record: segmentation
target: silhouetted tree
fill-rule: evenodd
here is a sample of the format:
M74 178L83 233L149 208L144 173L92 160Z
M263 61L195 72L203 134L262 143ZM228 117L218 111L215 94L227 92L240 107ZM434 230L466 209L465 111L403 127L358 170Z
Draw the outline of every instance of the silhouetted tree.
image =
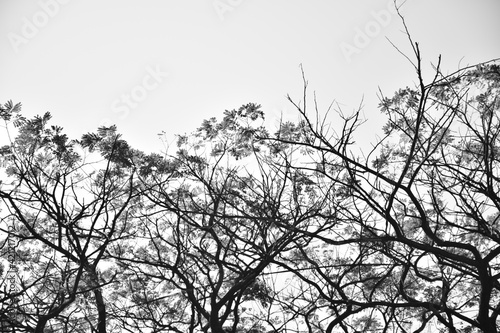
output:
M15 291L6 289L6 265L0 265L2 279L0 325L26 332L268 332L423 332L436 325L436 330L452 332L498 332L500 305L500 230L499 166L500 104L500 67L497 60L443 74L439 60L430 79L424 79L419 45L412 42L416 85L398 90L393 97L380 96L380 109L387 120L380 139L368 153L360 152L354 141L362 129L361 108L347 117L339 108L337 121L320 117L316 102L311 115L305 78L303 99L300 104L289 98L301 116L297 122L281 122L274 134L263 127L264 110L252 103L224 112L223 119L210 118L191 134L178 136L174 151L148 154L131 148L112 125L84 135L80 140L70 140L60 127L49 125L50 114L27 119L20 114L20 105L9 102L0 107L0 116L14 132L11 144L0 149L4 174L0 183L1 255L14 251L17 271Z
M107 260L105 250L111 244L130 236L127 214L137 195L133 185L135 174L128 161L128 147L113 128L101 128L98 135L85 135L81 142L69 140L59 126L49 126L50 114L27 119L20 115L20 105L13 106L9 101L1 110L1 115L7 126L13 124L18 133L10 146L3 147L7 154L6 173L0 188L0 195L4 204L2 220L10 225L2 230L16 243L15 250L19 273L17 282L19 291L16 312L23 321L14 323L22 330L32 332L68 331L75 332L86 331L105 332L108 323L104 289L116 282L113 276L105 273L105 266L101 269L101 265ZM104 158L86 152L85 146L98 150Z
M345 331L422 332L431 320L436 318L441 328L451 332L498 332L500 305L499 263L500 245L499 221L500 215L499 141L500 67L495 61L464 68L449 75L441 74L440 59L429 82L424 79L419 47L416 42L413 46L415 60L412 64L417 74L416 87L398 90L392 98L381 96L380 109L388 120L383 129L383 137L367 154L359 154L354 141L362 123L359 110L349 117L338 112L342 120L339 132L334 132L327 121L314 121L305 106L306 92L302 106L294 103L306 126L303 130L295 130L295 135L269 139L308 151L308 164L297 163L291 168L306 172L315 171L328 180L338 204L334 214L324 217L325 221L335 219L338 232L334 235L321 232L314 235L319 252L308 248L298 248L299 261L282 265L295 274L302 287L291 295L287 305L310 322L316 314L316 325L326 332L332 332L336 326ZM299 302L312 304L308 307L293 305ZM311 232L303 230L303 235L310 236Z

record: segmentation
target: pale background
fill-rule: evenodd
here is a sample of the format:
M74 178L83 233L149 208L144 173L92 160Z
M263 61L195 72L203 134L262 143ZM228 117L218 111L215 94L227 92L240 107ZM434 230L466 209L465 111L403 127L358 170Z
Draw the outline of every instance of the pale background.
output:
M322 111L335 99L347 113L352 112L364 98L364 116L369 120L364 127L362 140L372 141L384 121L376 107L378 86L389 96L397 89L413 85L415 78L413 68L388 42L387 37L405 52L411 50L402 30L401 19L386 10L393 2L388 0L193 0L189 1L147 0L42 0L38 1L0 0L0 103L10 100L23 103L23 112L30 116L50 111L56 124L62 125L73 139L104 124L115 124L132 146L148 151L158 151L163 148L156 134L164 131L170 135L191 132L207 117L221 117L223 111L251 102L262 104L272 128L280 115L296 120L296 114L286 99L287 94L298 100L302 97L302 80L299 65L303 65L309 84L311 96L315 90ZM500 0L408 0L400 7L414 40L421 44L425 65L429 68L442 53L444 72L452 72L459 67L500 57ZM363 46L359 40L359 32L368 30L370 35ZM357 53L349 55L341 50L348 45L358 48ZM123 96L134 94L133 107L127 106ZM149 75L154 69L163 73L156 82ZM0 145L7 144L2 135Z

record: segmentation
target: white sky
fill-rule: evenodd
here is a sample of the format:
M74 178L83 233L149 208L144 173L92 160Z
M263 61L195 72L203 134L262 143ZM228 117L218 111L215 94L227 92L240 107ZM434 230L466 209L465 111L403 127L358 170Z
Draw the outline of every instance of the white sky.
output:
M220 117L225 109L233 109L249 102L260 103L269 118L276 118L282 112L291 117L296 116L285 97L288 93L297 100L301 98L302 83L299 64L304 66L311 93L315 90L322 109L335 99L349 112L356 108L364 95L364 114L370 121L362 130L367 140L372 140L382 123L375 96L379 85L388 96L398 88L413 84L414 74L410 64L386 41L386 36L408 53L409 45L401 32L403 24L395 14L381 15L393 1L387 0L195 0L190 1L150 0L42 0L38 1L0 0L0 80L1 104L10 99L23 103L23 111L27 116L51 111L54 122L64 127L73 139L105 123L114 123L134 147L150 151L160 151L161 145L156 134L163 131L173 135L193 131L205 119L213 116ZM460 66L500 57L500 0L407 0L401 9L415 40L421 43L425 65L436 61L438 53L443 55L443 69L452 72ZM354 43L359 30L371 33L367 46ZM341 47L348 45L359 48L359 53L346 57ZM149 73L161 72L155 81ZM124 95L131 95L128 107Z

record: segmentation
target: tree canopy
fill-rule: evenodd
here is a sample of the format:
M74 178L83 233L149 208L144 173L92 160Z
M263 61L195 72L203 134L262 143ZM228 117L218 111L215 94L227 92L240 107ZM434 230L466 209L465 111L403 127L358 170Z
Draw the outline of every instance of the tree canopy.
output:
M22 115L21 105L8 102L0 107L0 116L13 140L0 149L2 176L0 187L1 208L0 243L1 256L0 323L2 331L33 332L266 332L499 332L500 323L500 196L500 64L498 60L468 66L448 75L441 72L439 59L430 78L424 77L418 44L413 44L416 79L414 86L402 88L389 97L380 92L380 110L387 120L371 149L361 152L355 138L364 127L361 108L348 115L340 109L318 110L316 102L311 110L306 79L300 103L289 97L300 118L297 122L281 121L274 130L264 127L265 109L252 102L224 112L222 119L210 118L191 134L178 135L176 145L167 151L147 154L133 148L119 133L115 126L100 128L77 139L69 138L61 126L53 125L50 113L28 119ZM337 114L334 123L328 115Z

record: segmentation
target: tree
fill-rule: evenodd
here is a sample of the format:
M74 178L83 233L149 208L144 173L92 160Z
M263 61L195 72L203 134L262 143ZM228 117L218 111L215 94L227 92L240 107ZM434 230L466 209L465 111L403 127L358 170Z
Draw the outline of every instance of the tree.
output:
M203 122L201 127L191 136L179 136L177 154L155 161L155 171L142 179L148 201L141 218L140 237L145 243L119 244L112 249L116 260L126 266L139 299L138 304L147 304L147 308L138 308L133 318L142 318L142 325L156 331L163 329L179 332L266 332L271 329L278 331L287 323L271 317L272 290L266 277L271 273L275 259L292 250L304 236L283 225L305 226L318 211L319 204L300 208L294 187L300 186L296 174L291 172L288 161L273 151L277 148L255 138L268 134L259 124L264 117L258 105L248 103L237 110L226 111L223 120L219 122L214 118ZM166 310L171 316L163 316Z
M13 124L19 133L11 145L3 148L9 157L6 163L6 178L1 185L0 195L5 205L6 214L2 216L3 222L14 224L1 230L16 242L15 250L20 273L17 282L20 286L16 311L23 320L9 323L27 332L86 331L105 332L108 326L105 291L109 284L116 282L113 276L106 276L105 268L100 268L108 260L105 250L111 244L130 236L127 222L129 209L138 195L133 186L135 174L126 155L130 150L113 128L101 128L98 134L84 135L81 142L69 140L59 126L49 126L50 114L27 119L20 115L20 106L8 102L2 108L0 114L8 126ZM99 159L85 153L85 147L98 150L105 159Z
M1 325L27 332L234 332L424 332L436 325L439 332L498 332L500 305L500 240L499 155L500 67L498 59L443 75L439 61L429 82L424 78L419 45L412 42L417 79L415 87L400 89L391 98L380 94L380 109L387 119L382 138L364 155L354 143L363 123L360 109L348 117L339 109L337 122L310 113L305 78L303 102L292 102L301 117L298 122L282 122L273 134L262 126L264 114L260 106L252 103L224 112L223 119L206 119L193 134L179 136L174 151L148 154L132 149L113 127L104 127L71 141L60 127L49 125L50 114L27 119L20 114L20 105L9 102L0 107L0 117L18 132L11 144L0 149L4 174L0 183L2 255L14 251L18 271L16 291L0 289L0 298L7 306L0 311ZM0 265L3 279L7 265Z
M311 164L297 163L291 167L297 170L319 172L330 182L338 203L335 213L324 219L335 219L339 232L333 237L321 233L313 234L325 251L342 250L346 255L332 257L327 253L320 255L307 249L300 249L302 261L281 264L291 271L308 268L307 273L295 272L296 276L318 300L316 304L327 306L333 318L318 326L331 333L338 324L343 331L409 331L422 332L433 317L437 319L442 329L451 332L498 332L500 307L499 260L500 249L499 226L500 210L499 185L499 143L500 69L498 62L492 61L464 68L447 76L440 72L440 58L430 83L424 80L419 46L416 42L413 46L415 58L413 65L418 79L415 88L400 89L391 99L381 95L380 109L388 118L383 137L367 155L354 153L354 138L361 123L359 110L349 117L343 117L340 134L335 137L326 121L314 122L305 107L306 93L304 88L304 106L294 104L307 126L293 137L268 139L309 151L308 159ZM302 314L307 320L311 313L303 310ZM312 234L307 231L302 231L306 237Z

